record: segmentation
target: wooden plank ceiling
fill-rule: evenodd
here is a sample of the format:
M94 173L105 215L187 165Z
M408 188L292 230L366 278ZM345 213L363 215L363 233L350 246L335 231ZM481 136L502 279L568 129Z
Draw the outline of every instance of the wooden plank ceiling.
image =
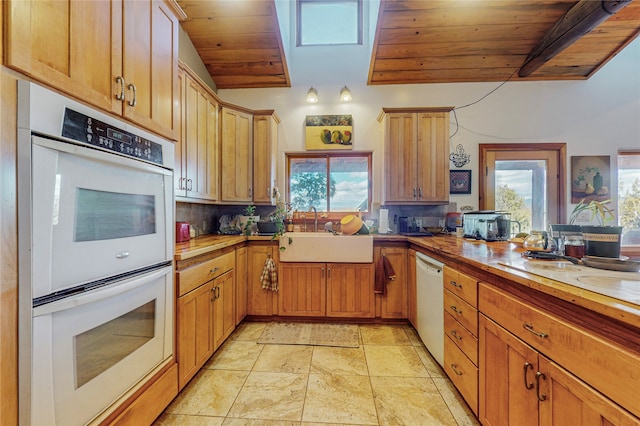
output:
M587 79L640 34L640 1L634 0L524 78L517 74L531 53L551 29L579 1L575 0L381 0L368 75L368 85L391 84L470 82L515 80L558 80ZM188 17L182 24L219 89L291 86L275 7L274 0L221 1L177 0Z

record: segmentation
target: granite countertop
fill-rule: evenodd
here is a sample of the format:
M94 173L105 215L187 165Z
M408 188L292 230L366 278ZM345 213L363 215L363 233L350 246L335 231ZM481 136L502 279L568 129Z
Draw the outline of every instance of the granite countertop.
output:
M640 273L606 271L574 265L563 261L533 260L523 259L521 255L524 249L507 242L486 242L460 238L450 235L427 237L410 237L394 234L373 234L374 242L408 242L415 248L430 254L451 265L462 264L507 279L517 285L528 287L640 328ZM199 236L187 242L176 244L175 257L176 261L188 259L248 241L272 241L272 236L212 235Z

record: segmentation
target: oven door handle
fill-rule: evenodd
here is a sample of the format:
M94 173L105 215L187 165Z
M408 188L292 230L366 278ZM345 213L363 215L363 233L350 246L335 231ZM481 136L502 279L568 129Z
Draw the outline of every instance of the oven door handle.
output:
M75 294L60 300L38 306L33 308L33 317L50 314L73 308L119 295L152 282L163 276L169 274L174 270L172 265L137 276L131 277L85 293Z

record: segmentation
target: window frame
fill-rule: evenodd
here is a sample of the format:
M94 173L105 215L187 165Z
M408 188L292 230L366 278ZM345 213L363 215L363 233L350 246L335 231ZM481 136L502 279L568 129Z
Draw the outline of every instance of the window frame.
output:
M330 159L342 157L358 157L367 159L368 174L367 203L367 211L361 211L362 214L371 212L372 204L372 188L373 172L372 163L373 151L332 151L328 152L324 151L322 152L299 152L285 153L285 164L286 168L285 183L285 196L287 201L291 201L291 190L290 186L291 172L291 159L320 158L326 158L326 163L327 177L330 177ZM357 214L357 211L331 211L330 199L327 193L328 212L322 212L322 217L328 220L338 220L349 214Z
M621 149L617 152L616 161L617 178L616 189L616 194L617 204L615 208L619 210L619 204L621 196L619 189L619 183L620 179L619 170L617 167L617 162L620 156L630 156L628 155L640 156L640 150L630 149ZM621 243L620 254L632 258L636 259L640 259L640 245L625 245ZM620 223L620 215L618 211L616 215L617 219L617 224L621 226Z
M296 0L296 9L295 13L296 19L296 47L325 46L350 46L363 45L363 0ZM302 9L300 5L304 3L323 3L327 4L336 3L357 3L357 41L354 43L335 43L313 44L302 44Z
M556 153L556 159L558 168L556 179L557 191L551 191L547 190L548 202L551 206L553 203L557 205L557 210L553 217L550 213L547 218L548 223L566 223L567 217L566 191L567 181L566 150L566 143L506 143L502 144L479 144L479 165L480 169L479 178L479 210L493 209L493 206L488 206L488 199L495 199L489 196L487 191L494 190L487 187L492 181L489 177L489 155L496 152L501 153L507 152L522 153L529 152L534 153L542 151L551 151ZM549 189L552 182L548 182Z

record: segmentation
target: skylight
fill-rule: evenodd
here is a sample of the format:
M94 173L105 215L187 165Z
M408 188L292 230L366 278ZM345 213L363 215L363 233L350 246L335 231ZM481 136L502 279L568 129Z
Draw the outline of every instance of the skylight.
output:
M297 0L296 16L297 28L297 46L352 44L362 44L362 0Z

